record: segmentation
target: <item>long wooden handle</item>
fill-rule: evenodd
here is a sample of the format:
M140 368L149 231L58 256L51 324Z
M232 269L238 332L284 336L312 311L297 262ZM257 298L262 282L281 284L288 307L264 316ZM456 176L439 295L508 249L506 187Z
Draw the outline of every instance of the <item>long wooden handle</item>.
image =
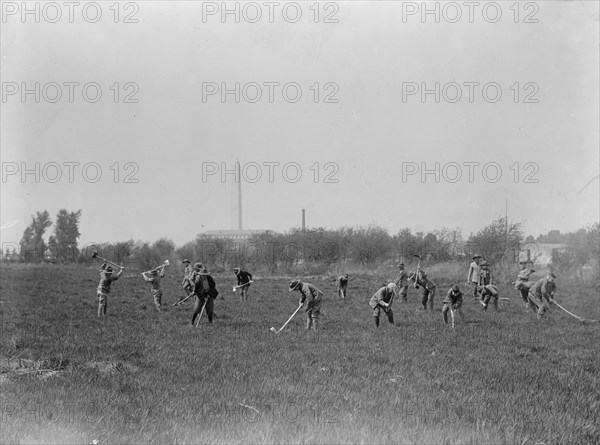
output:
M555 301L554 300L554 304L564 311L565 312L581 321L581 320L585 320L584 319L570 312L563 307Z
M303 305L304 304L300 304L296 310L290 317L286 322L280 329L278 332L282 331L292 319L302 307Z

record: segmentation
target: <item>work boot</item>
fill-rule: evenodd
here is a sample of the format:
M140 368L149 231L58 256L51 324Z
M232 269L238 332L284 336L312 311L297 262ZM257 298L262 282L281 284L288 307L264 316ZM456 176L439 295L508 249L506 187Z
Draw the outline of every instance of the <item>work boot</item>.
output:
M379 316L375 316L374 319L375 317L375 323L376 327L379 327Z
M388 316L388 319L389 323L393 325L394 323L394 317L392 316Z

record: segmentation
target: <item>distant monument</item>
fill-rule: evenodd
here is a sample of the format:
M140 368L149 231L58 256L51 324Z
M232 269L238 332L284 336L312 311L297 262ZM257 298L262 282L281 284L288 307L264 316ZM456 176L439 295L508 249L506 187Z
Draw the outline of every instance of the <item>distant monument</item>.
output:
M243 230L242 215L242 186L241 167L239 161L235 162L235 173L231 191L231 228L228 230L209 230L201 233L197 236L202 239L229 239L237 241L245 241L255 235L267 232L265 229L251 230Z

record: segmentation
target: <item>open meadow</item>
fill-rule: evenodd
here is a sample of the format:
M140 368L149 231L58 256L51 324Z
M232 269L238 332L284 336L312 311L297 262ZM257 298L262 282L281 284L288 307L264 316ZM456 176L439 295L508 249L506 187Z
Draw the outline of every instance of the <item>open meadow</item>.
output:
M180 274L174 266L163 281L165 312L156 312L150 292L138 273L126 270L122 278L113 284L106 321L97 319L97 266L1 265L1 443L301 443L596 444L600 442L600 323L583 325L554 306L542 323L523 309L519 294L508 284L501 284L500 310L483 312L464 287L466 324L457 318L455 330L443 324L440 306L452 279L429 274L438 287L433 313L422 313L418 291L409 288L408 304L394 300L395 326L390 326L384 316L376 330L368 300L378 287L395 278L395 272L389 276L351 275L347 300L337 300L334 277L313 277L305 279L324 291L320 332L304 331L305 312L301 311L281 334L270 333L269 327L280 328L296 308L299 294L288 292L288 277L270 278L256 276L246 304L233 292L234 274L214 275L220 295L215 304L216 317L211 326L204 315L200 328L191 328L192 299L179 308L170 305L183 294ZM564 286L558 277L556 299L574 313L589 319L600 319L600 300L597 286Z

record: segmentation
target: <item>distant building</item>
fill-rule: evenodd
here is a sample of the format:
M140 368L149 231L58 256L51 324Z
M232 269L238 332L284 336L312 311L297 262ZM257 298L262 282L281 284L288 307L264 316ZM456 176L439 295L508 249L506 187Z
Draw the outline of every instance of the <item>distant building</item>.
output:
M245 241L249 240L252 236L263 234L269 231L263 229L257 230L235 230L211 230L203 232L198 234L198 238L204 240L224 240Z
M566 245L564 244L536 243L527 243L524 250L519 255L519 260L530 261L539 264L549 264L552 259L552 252L555 250L561 251L565 249Z

